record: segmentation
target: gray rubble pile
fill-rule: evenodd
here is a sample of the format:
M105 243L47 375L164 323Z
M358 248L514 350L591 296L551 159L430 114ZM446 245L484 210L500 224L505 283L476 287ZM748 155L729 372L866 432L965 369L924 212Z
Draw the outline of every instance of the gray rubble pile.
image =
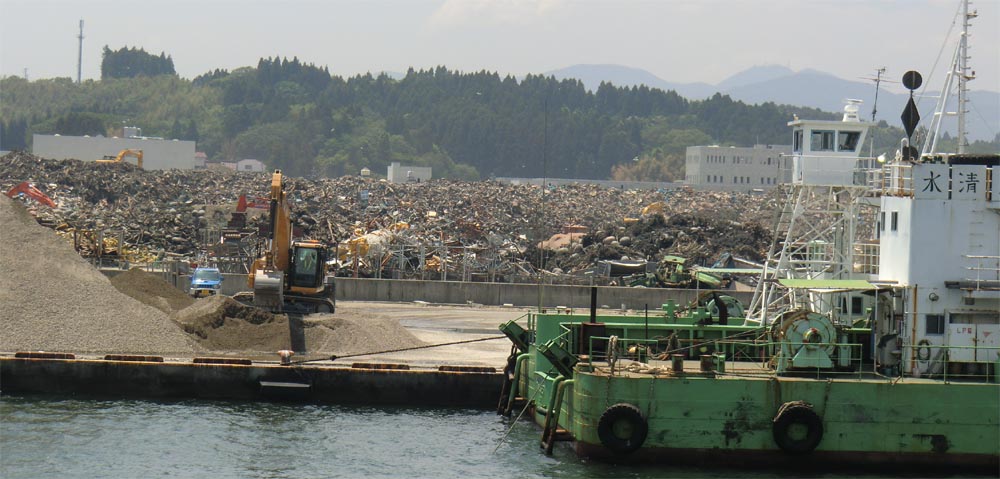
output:
M304 235L333 245L404 222L408 227L393 231L391 241L407 253L402 262L367 258L360 262L359 275L373 275L376 270L404 263L429 267L439 260L451 271L457 268L454 257L435 258L429 249L420 250L416 245L441 245L479 253L479 264L489 264L504 275L535 273L542 262L549 273L578 274L603 259L656 259L666 253L684 255L701 264L727 252L759 262L767 248L770 234L763 225L769 225L778 195L683 190L622 190L586 184L553 187L439 180L422 183L394 184L372 178L342 177L331 179L286 178L286 188L291 197L295 224ZM0 187L7 189L24 180L31 181L58 203L57 209L35 208L40 222L55 228L123 230L125 243L166 254L195 257L206 247L199 241L212 229L224 226L231 210L240 195L266 196L270 183L270 173L207 171L146 171L129 164L102 164L73 160L45 160L23 152L12 152L0 158ZM578 243L540 253L536 245L570 225L581 225L587 232ZM642 215L643 207L662 201L662 212ZM250 216L248 227L263 224L265 216ZM423 251L423 261L414 257Z
M5 197L0 197L0 305L0 351L38 350L72 352L192 354L202 349L162 312L117 291L107 278L78 255L71 247L47 229L37 224L21 204Z

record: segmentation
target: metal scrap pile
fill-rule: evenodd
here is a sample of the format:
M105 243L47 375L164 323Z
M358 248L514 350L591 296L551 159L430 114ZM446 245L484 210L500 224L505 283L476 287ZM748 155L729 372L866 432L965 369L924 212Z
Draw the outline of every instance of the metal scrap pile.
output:
M656 259L667 253L680 254L699 264L726 252L761 261L771 235L761 224L769 224L777 196L725 192L622 190L584 184L543 188L538 186L440 180L423 183L394 184L372 178L342 177L331 179L286 178L286 188L292 198L295 224L304 236L327 242L346 270L365 276L413 277L411 273L444 275L451 279L473 279L477 272L490 272L490 280L511 281L514 277L536 274L540 266L554 277L583 272L602 259ZM183 257L197 257L225 224L240 195L265 196L270 183L270 174L214 171L145 171L128 164L101 164L72 160L44 160L20 151L0 157L0 187L6 188L28 179L58 203L56 209L36 208L39 222L57 229L110 230L120 234L129 248ZM541 253L537 245L570 225L589 233L571 235L574 240ZM248 226L263 224L265 216L251 216ZM363 254L359 245L361 237L366 245Z

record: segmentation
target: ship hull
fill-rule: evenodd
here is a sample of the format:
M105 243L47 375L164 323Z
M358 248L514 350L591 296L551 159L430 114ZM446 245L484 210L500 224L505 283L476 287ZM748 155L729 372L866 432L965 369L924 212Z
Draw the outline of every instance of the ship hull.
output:
M1000 409L1000 385L988 383L966 383L925 380L845 379L814 379L771 376L651 375L635 374L615 375L578 371L561 406L559 425L573 437L576 452L582 456L614 462L643 463L674 463L743 466L799 467L812 472L816 467L910 469L923 468L1000 471L1000 425L997 420ZM807 404L820 423L819 440L813 448L789 451L778 445L778 434L792 434L789 429L776 432L775 418L783 405L792 402ZM602 417L619 404L631 405L640 413L643 424L628 425L633 429L643 427L646 431L640 445L631 452L601 437Z

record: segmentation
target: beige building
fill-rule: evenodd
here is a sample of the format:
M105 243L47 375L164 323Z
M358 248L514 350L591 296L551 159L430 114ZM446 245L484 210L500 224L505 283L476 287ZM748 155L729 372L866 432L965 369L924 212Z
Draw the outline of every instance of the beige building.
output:
M428 167L408 166L402 165L398 162L392 162L387 169L387 180L393 183L416 182L424 182L432 179L432 168Z
M151 170L182 169L195 169L195 142L189 141L142 137L131 137L123 138L113 137L67 136L34 134L32 152L36 156L48 159L76 159L86 161L101 159L107 156L115 156L125 149L133 149L142 150L144 169ZM134 161L132 158L124 161Z
M790 158L792 147L788 145L756 145L751 148L743 147L697 146L688 147L686 151L685 174L685 183L694 186L701 186L727 190L746 191L757 189L768 189L788 181Z

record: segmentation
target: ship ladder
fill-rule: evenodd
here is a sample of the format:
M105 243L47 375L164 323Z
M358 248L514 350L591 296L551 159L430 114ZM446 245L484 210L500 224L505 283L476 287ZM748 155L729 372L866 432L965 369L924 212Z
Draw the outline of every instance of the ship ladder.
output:
M503 381L497 407L497 414L502 415L505 413L512 386L515 380L514 372L518 355L516 346L512 345L511 350L506 362L503 372Z
M557 384L556 391L546 411L546 417L543 429L542 439L540 445L544 450L546 455L551 455L555 441L565 441L574 439L572 435L569 431L558 427L558 423L561 412L561 407L566 388L572 387L574 383L574 379L562 380L557 378Z
M523 363L530 358L530 354L525 353L517 356L512 376L507 374L505 381L510 380L511 382L508 388L507 398L505 406L500 414L504 416L509 417L513 409L524 403L527 399L518 395L521 393L518 389L520 373L523 368ZM503 393L500 398L503 399Z

